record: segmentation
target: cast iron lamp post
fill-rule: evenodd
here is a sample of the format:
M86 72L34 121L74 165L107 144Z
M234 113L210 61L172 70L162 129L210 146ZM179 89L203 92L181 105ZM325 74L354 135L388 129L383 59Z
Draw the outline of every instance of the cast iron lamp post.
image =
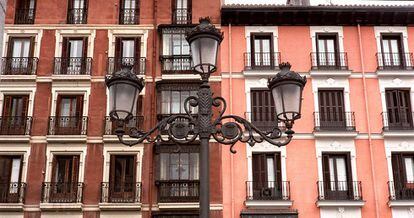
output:
M137 97L144 87L143 79L138 77L129 69L125 68L106 77L106 84L109 89L110 116L112 121L116 123L115 133L121 143L130 146L144 142L159 143L172 141L178 144L186 144L199 139L200 145L200 167L199 171L200 185L200 218L209 218L210 203L209 198L209 139L214 138L218 143L230 145L230 152L235 153L233 147L238 141L252 145L265 141L277 146L286 146L291 140L294 133L292 129L294 121L300 118L302 92L307 79L290 70L290 63L284 63L280 64L281 71L268 81L268 86L272 93L274 99L277 119L272 130L262 131L242 117L234 115L224 115L226 108L226 101L221 97L213 97L209 82L210 74L216 71L216 65L218 48L223 38L222 33L211 24L209 18L200 18L200 24L188 33L186 38L190 45L194 72L200 74L202 83L198 91L198 97L190 96L184 102L185 115L172 115L162 120L154 127L148 131L132 128L128 135L137 140L131 141L124 140L125 131L123 127L133 116L136 109ZM278 122L283 122L287 129L283 130L278 127ZM193 114L190 109L198 106L198 114ZM213 116L213 107L217 108L218 116Z

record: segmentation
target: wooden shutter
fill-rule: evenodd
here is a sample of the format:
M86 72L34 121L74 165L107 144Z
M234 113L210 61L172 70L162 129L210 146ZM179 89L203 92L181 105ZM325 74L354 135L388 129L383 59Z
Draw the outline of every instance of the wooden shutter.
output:
M33 36L31 37L30 38L30 43L29 48L30 46L29 52L29 56L27 57L34 57L34 51L35 37Z
M63 37L62 46L62 52L61 57L63 58L67 58L71 55L69 55L70 49L69 39L67 37ZM71 2L71 1L72 0L68 1Z
M57 163L58 160L56 156L57 155L53 155L52 166L52 170L51 174L52 174L51 178L51 182L55 182L57 181L56 179L58 178L55 178L59 175L56 175L57 169L56 171Z
M25 117L27 116L28 108L29 96L24 96L20 97L22 98L22 111L20 115L17 116Z
M253 159L253 180L254 186L260 186L260 187L265 185L267 180L267 171L266 158L266 154L254 154L252 155Z
M83 37L82 40L83 41L82 46L83 50L82 52L83 56L82 57L86 59L88 56L87 52L88 50L88 37ZM83 2L87 2L86 0Z
M403 90L396 89L392 90L386 90L386 101L388 120L390 126L411 126L412 124L412 115L410 98L410 94L409 90Z
M282 181L281 164L281 157L280 153L275 153L275 160L274 160L276 167L275 166L276 174L275 172L276 177L276 181L279 186L281 186L283 181Z
M251 104L252 120L257 121L275 121L275 116L273 116L275 112L275 108L273 98L271 92L268 90L251 90Z
M0 156L0 183L8 183L10 182L11 170L12 164L12 160L10 157L6 156Z
M140 37L135 37L134 39L134 43L135 49L134 47L135 53L136 54L134 54L137 61L139 61L140 55L141 45L141 41Z
M13 96L7 95L4 96L3 111L3 117L10 116L10 113L12 105L12 100Z
M328 184L328 187L330 182L330 177L329 160L329 155L327 154L322 154L322 160L323 176L323 180L325 184L325 188Z
M404 169L403 158L401 153L393 153L391 157L393 173L394 182L397 187L402 187L402 186L406 180L405 175Z
M76 184L78 182L79 168L79 156L75 155L72 158L72 163L71 176L71 180L70 182L74 184Z
M114 61L119 61L116 59L122 58L122 38L118 37L116 37L115 44L115 58L116 60Z
M143 115L143 95L138 95L137 104L136 116L140 116Z
M78 95L77 97L76 95L76 109L75 116L80 117L84 116L83 115L83 97L82 95Z

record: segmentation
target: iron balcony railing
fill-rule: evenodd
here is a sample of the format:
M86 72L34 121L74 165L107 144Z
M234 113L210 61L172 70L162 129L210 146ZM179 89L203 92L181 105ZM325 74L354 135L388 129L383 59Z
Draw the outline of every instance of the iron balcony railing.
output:
M142 130L143 129L144 117L142 116L134 116L133 118L126 123L124 125L123 129L125 130L125 134L129 134L131 129L135 127ZM115 135L115 129L117 128L116 123L116 122L111 121L110 117L108 116L106 116L104 122L104 135Z
M312 52L311 54L312 70L348 70L348 64L347 53L345 52Z
M273 181L259 182L252 181L248 181L246 182L247 192L247 200L290 200L290 183L289 181L277 182Z
M267 111L263 112L245 112L245 118L249 120L252 124L258 128L263 131L269 131L273 130L276 124L279 128L284 129L285 127L283 123L277 120L276 113L274 112L270 112Z
M132 57L125 57L121 58L113 57L109 57L107 63L107 74L113 74L113 73L118 71L125 67L129 67L136 75L143 75L145 74L146 66L146 58L144 57L136 57L138 58Z
M76 116L53 116L49 118L49 130L48 134L51 135L86 135L87 131L88 117Z
M362 189L361 182L359 181L352 181L354 182L346 181L335 181L327 182L323 181L319 181L317 182L318 190L318 200L352 200L350 201L362 200Z
M30 135L31 131L32 121L32 117L26 116L2 116L4 117L0 117L0 135Z
M85 8L73 8L68 10L68 15L67 20L68 24L86 24L87 22L87 16L88 10Z
M59 75L89 75L91 74L92 62L92 58L88 57L79 57L63 58L57 57L55 58L54 59L54 74Z
M142 187L140 182L134 183L129 183L115 184L108 182L104 182L102 183L101 184L101 202L104 203L137 203L141 202L141 187Z
M2 76L3 75L32 75L36 74L37 68L38 58L30 57L5 57L1 58L0 66Z
M169 55L167 56L165 55L160 57L161 65L161 69L163 74L169 74L192 73L192 63L191 56L189 55Z
M245 70L278 70L279 68L279 63L281 63L281 59L280 52L276 52L272 53L268 52L255 52L253 53L244 53L244 58Z
M24 203L25 194L26 188L26 183L20 182L13 182L9 183L0 183L0 203Z
M186 8L176 8L178 9L174 9L172 15L172 23L175 24L191 24L192 22L192 15L191 10L190 10Z
M83 190L84 184L80 182L44 182L42 185L42 196L41 201L44 203L82 203L83 194Z
M414 69L413 62L413 57L412 53L376 53L377 63L377 69L380 70L412 70Z
M397 110L393 111L395 112L383 112L382 115L383 125L383 129L384 131L403 130L414 130L413 119L414 113L409 111Z
M34 24L35 14L35 9L17 9L15 15L15 24Z
M120 16L119 20L120 24L124 24L129 25L139 24L139 9L137 8L121 8L120 11Z
M345 112L341 113L337 112L314 112L314 130L317 131L354 131L356 130L355 123L355 116L354 112Z
M414 181L402 182L398 182L390 181L388 182L389 194L389 200L414 200Z
M199 180L165 180L167 181L161 180L163 181L157 181L156 184L158 187L158 194L159 202L197 202L199 199Z

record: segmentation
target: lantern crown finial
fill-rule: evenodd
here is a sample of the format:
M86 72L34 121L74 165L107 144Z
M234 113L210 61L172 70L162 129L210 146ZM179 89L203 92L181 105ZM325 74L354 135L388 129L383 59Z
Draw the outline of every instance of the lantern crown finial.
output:
M200 24L195 27L189 31L187 32L186 37L187 41L189 41L189 43L199 35L202 34L210 34L218 38L220 44L223 39L223 33L218 29L211 23L211 18L209 17L201 17L199 20Z
M270 88L281 82L286 81L292 81L297 82L303 86L306 84L306 76L303 77L299 74L295 72L290 70L291 66L289 62L281 62L283 63L279 64L279 69L280 67L281 71L271 78L269 78L268 83L268 87Z

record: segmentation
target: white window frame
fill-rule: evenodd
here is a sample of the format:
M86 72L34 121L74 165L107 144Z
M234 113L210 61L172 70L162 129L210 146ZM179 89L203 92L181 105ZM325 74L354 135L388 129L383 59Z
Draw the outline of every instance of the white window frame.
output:
M317 52L317 46L316 37L318 33L324 33L337 34L338 36L338 43L339 51L337 52L346 52L344 51L343 38L344 38L343 33L343 27L341 26L310 26L310 34L312 45L312 52Z
M136 157L136 182L141 182L142 176L142 159L144 152L144 146L145 145L141 144L131 147L126 146L118 143L113 143L115 144L105 144L104 149L104 163L103 178L103 182L109 182L110 178L110 165L111 155L135 155Z
M21 182L25 182L24 183L28 180L27 179L28 159L30 155L31 149L31 148L30 144L16 145L18 144L9 144L5 145L2 145L0 151L0 155L11 156L15 155L19 155L23 156L21 170L22 168L21 175Z
M33 116L34 99L36 92L36 85L34 84L12 84L8 85L4 84L0 87L0 114L3 114L3 110L4 98L5 95L29 95L29 99L27 112L27 116Z
M116 38L123 37L140 37L141 42L140 44L141 48L140 49L140 53L141 57L146 57L147 55L147 46L148 34L148 30L138 29L114 29L108 31L108 37L109 41L108 50L108 57L114 57L115 55Z
M2 51L3 57L7 56L8 45L11 37L35 37L34 42L33 49L34 47L33 53L33 57L35 57L39 58L40 54L40 50L41 42L43 34L43 30L37 29L18 29L20 30L14 29L9 29L5 28L3 38L5 40L3 44L4 46Z
M65 37L87 37L88 39L87 53L87 57L93 57L94 47L94 43L96 35L96 30L78 29L57 29L55 33L56 42L55 43L55 57L62 57L63 39Z
M381 34L388 33L402 34L402 41L404 52L409 52L408 43L408 36L407 27L405 26L375 26L374 29L377 47L377 51L380 53L382 52L381 41Z
M85 159L87 152L87 147L83 144L71 144L70 148L63 146L48 144L46 151L46 158L47 162L46 169L45 182L51 182L52 176L53 164L53 160L54 156L59 155L80 155L79 162L78 182L84 182L84 171Z
M246 49L247 52L251 52L251 34L254 33L272 33L273 37L273 52L278 52L278 26L246 26L245 29Z
M82 116L88 116L89 102L90 90L90 86L80 87L75 88L71 87L64 86L62 87L53 87L52 85L52 105L50 113L50 116L56 116L56 111L58 100L58 96L61 95L83 95L83 107Z
M348 78L341 77L337 78L325 78L317 77L312 79L312 87L314 99L314 110L315 112L319 112L319 104L318 91L321 89L343 89L344 93L344 100L345 112L351 112L350 97L350 91L349 82Z

